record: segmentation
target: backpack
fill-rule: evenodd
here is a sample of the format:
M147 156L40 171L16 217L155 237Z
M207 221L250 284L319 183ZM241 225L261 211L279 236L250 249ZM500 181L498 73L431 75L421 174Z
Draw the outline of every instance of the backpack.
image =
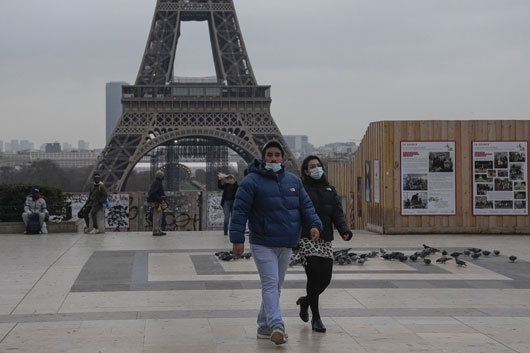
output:
M34 213L30 214L28 219L28 223L26 227L26 234L39 234L41 230L40 220L39 213Z

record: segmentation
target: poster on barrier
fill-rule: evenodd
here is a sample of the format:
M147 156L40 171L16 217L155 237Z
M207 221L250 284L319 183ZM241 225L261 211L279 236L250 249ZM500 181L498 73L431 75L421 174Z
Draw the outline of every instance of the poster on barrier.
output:
M472 164L473 178L473 215L528 215L528 142L524 141L473 141L473 159Z
M379 160L374 160L374 179L373 186L374 202L376 203L380 203L380 174L379 176L380 171Z
M455 155L455 141L401 141L401 215L456 215L456 207Z

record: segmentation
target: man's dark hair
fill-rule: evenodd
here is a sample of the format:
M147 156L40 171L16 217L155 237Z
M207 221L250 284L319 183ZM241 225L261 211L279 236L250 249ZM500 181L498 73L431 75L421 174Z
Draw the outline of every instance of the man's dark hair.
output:
M262 159L266 158L265 157L266 150L272 147L276 147L276 148L280 149L281 155L283 159L284 155L284 150L282 146L279 142L275 141L268 141L264 146L262 150Z
M301 167L301 172L300 177L302 181L306 181L313 180L310 176L305 174L306 169L307 170L309 162L312 160L318 160L318 161L325 172L324 165L319 157L315 155L308 155L303 161ZM326 183L328 182L325 173L320 180L321 180Z

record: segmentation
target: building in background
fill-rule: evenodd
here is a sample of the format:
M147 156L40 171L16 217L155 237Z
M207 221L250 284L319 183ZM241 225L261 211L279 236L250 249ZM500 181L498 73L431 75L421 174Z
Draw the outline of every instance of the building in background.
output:
M16 153L19 151L20 151L19 141L15 139L14 139L10 141L9 146L9 151L7 152Z
M30 151L34 150L34 143L27 140L21 140L20 143L20 151Z
M1 139L0 141L0 153L3 153L4 151L4 143Z
M297 159L302 158L314 152L314 146L309 143L309 139L307 135L283 135L284 138L294 155Z
M122 93L122 86L130 84L126 82L108 82L106 85L106 142L108 143L113 132L121 116L122 112L122 105L121 101Z
M61 152L61 145L59 142L56 142L52 143L46 143L45 148L45 153L57 153Z
M83 140L79 140L78 143L78 150L79 152L88 151L89 149L89 143Z
M73 148L71 144L66 142L64 142L62 146L62 150L65 152L69 152L72 151Z
M327 160L351 160L353 156L357 150L358 146L353 142L333 142L319 147L315 150L315 154L316 154Z
M33 162L46 160L56 163L59 168L79 168L92 166L96 164L99 151L73 152L52 152L50 153L39 151L37 152L22 152L14 154L3 154L0 158L0 167L18 167L28 165Z

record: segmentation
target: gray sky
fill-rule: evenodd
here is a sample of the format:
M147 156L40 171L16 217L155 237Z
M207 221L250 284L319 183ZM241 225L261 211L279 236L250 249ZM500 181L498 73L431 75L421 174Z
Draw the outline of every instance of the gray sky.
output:
M361 139L370 121L412 119L530 119L530 0L271 0L235 0L239 20L252 65L259 84L272 85L272 113L283 134L307 134L314 145ZM76 143L78 139L88 140L92 147L103 147L105 139L105 83L109 81L135 81L149 31L156 0L1 0L0 8L0 140L29 139L37 144L54 141ZM205 76L215 74L206 23L184 23L177 53L176 74L183 76Z

